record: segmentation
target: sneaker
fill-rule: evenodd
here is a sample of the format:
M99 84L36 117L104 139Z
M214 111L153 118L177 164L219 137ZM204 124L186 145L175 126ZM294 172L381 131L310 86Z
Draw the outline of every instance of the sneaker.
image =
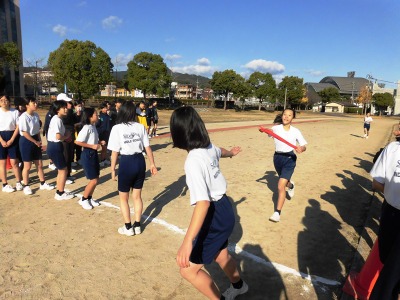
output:
M135 235L137 235L141 234L141 227L139 226L135 227L132 227Z
M16 184L16 190L19 191L23 190L23 186L22 183L18 182Z
M96 200L92 198L90 201L90 202L93 207L97 207L100 206L100 203L96 201Z
M247 292L248 291L248 287L247 283L243 281L243 284L241 288L239 289L235 289L231 283L230 287L222 294L227 300L232 300L236 298L239 295L241 295Z
M57 169L55 165L56 164L49 164L48 167L52 170L56 170Z
M77 165L77 163L76 162L72 162L71 165L72 167L76 167Z
M82 200L82 197L78 202L82 207L83 208L86 210L91 210L93 208L92 205L91 205L89 200Z
M73 181L69 179L67 179L65 183L67 185L75 183L73 182L75 181Z
M106 159L107 160L104 160L105 165L110 166L111 166L111 164L110 160Z
M280 214L278 212L274 212L273 214L269 219L270 221L275 222L279 222L280 220Z
M295 186L293 181L289 182L293 185L292 188L288 188L287 193L288 191L288 195L291 197L289 198L293 198L294 194Z
M368 136L364 137L367 139L368 139Z
M23 189L24 194L27 195L31 195L32 193L32 191L29 186L25 186Z
M40 185L40 190L51 190L55 188L55 186L53 185L49 185L49 184L45 182L45 183Z
M148 135L148 139L151 139L152 137L152 135Z
M54 200L67 200L72 199L75 195L71 193L63 191L65 192L61 195L60 195L57 193L56 193L54 198L56 199Z
M2 192L11 193L15 191L15 189L10 185L8 184L2 187Z
M125 225L119 228L118 229L118 233L122 235L130 236L134 236L135 234L133 228L133 227L128 230L129 229L126 229Z
M75 169L71 168L71 173L76 173L78 171Z
M70 176L66 178L72 181L76 180L76 177L72 176Z

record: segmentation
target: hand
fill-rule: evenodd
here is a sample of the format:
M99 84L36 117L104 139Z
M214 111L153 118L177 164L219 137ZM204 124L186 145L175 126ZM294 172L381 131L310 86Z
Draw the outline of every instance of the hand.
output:
M103 140L102 142L101 140L99 144L103 146L107 144L106 141Z
M177 265L181 268L186 268L190 266L189 258L192 251L193 246L191 240L190 242L186 242L184 241L178 251L176 259Z
M111 173L111 177L113 181L117 181L116 175L116 171L114 170L112 170Z
M233 156L235 156L240 152L242 151L241 147L237 146L233 147L230 151L232 154L231 158Z
M6 141L2 141L1 143L2 147L6 148L7 146L7 142Z
M298 146L295 150L296 152L300 154L301 153L305 150L304 149L302 146Z
M155 165L151 165L150 167L150 171L152 175L156 175L158 172L158 171Z
M100 144L96 144L92 146L92 149L97 151L98 150L102 147L101 146Z
M38 145L36 146L40 148L42 145L41 141L36 141L35 144Z

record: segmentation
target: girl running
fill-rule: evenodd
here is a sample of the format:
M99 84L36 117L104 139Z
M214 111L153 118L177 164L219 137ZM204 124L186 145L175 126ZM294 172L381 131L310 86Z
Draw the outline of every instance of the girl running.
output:
M373 122L373 120L370 113L367 113L365 117L364 118L364 126L363 124L364 130L364 138L368 139L369 135L370 128L371 126L371 122Z
M210 299L233 299L237 296L247 292L249 286L241 279L236 263L227 251L228 239L234 229L235 218L232 206L226 194L226 181L219 168L219 158L224 157L233 157L241 151L240 147L234 147L229 151L223 148L218 148L211 143L203 121L195 110L191 107L182 107L175 110L171 116L170 123L170 129L174 147L188 151L185 166L186 182L190 191L190 201L194 208L191 221L183 242L178 251L176 260L180 270L180 274L203 294ZM210 264L214 259L230 279L231 285L222 295L210 275L202 269L205 264Z
M297 142L299 146L293 152L293 148L282 142L277 139L274 139L275 143L275 153L273 159L275 169L279 176L278 185L278 199L274 213L269 219L271 222L280 222L280 214L286 198L286 189L287 187L290 200L294 195L295 184L291 180L296 164L297 157L295 152L300 154L306 150L306 141L299 130L291 125L292 120L295 118L295 111L290 108L286 108L282 114L282 120L275 120L282 123L272 127L272 131L289 142L295 145Z
M92 196L97 185L100 173L99 157L97 152L106 141L102 141L99 145L99 136L96 128L96 124L98 121L98 114L94 108L84 108L82 118L82 124L83 126L78 135L75 144L83 148L81 155L81 164L84 170L86 178L90 180L86 186L83 195L79 201L79 203L84 209L89 210L101 204L94 200Z
M20 192L23 188L21 182L21 174L20 170L18 166L19 162L18 157L19 148L18 150L18 124L19 112L15 109L10 109L10 98L5 95L0 95L0 174L2 182L2 192L10 193L16 191L12 186L8 184L7 179L7 173L6 166L7 156L9 156L11 164L16 180L16 190Z
M51 190L55 187L46 183L43 170L42 155L42 144L40 134L40 120L39 116L36 112L37 108L37 103L35 97L28 97L22 100L23 104L26 108L26 111L20 115L18 124L20 133L19 146L23 163L23 167L22 176L24 185L23 190L26 195L31 195L32 191L29 185L29 173L33 161L36 167L40 183L40 190Z
M136 112L135 104L131 101L127 101L122 105L117 117L116 125L112 128L108 145L108 149L112 151L111 158L111 171L112 179L115 180L115 172L118 155L118 152L120 155L118 181L118 188L121 205L121 210L125 225L119 228L118 232L124 235L131 236L136 235L141 233L140 223L143 209L143 205L141 193L145 177L146 164L142 153L145 149L150 162L150 171L153 176L157 173L157 169L155 165L152 151L150 147L146 129L144 126L134 121ZM132 190L133 203L135 215L133 226L131 223L130 208L128 203L130 190Z

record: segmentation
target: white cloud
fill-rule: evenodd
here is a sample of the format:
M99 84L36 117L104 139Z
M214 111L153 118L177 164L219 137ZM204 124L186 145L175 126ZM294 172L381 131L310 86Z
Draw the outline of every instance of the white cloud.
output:
M166 60L171 60L169 61L180 59L182 56L178 54L166 54L165 57Z
M104 29L115 29L122 24L123 20L119 18L116 16L110 16L102 20L102 25Z
M325 72L311 69L312 70L307 70L306 72L311 75L315 77L321 77L324 73L325 75Z
M261 59L257 59L249 62L245 65L243 67L251 71L257 71L274 74L279 74L284 72L285 68L285 66L275 61L269 61Z
M130 53L128 54L118 53L117 56L112 59L112 63L114 64L114 68L116 68L119 70L127 69L127 64L133 59L134 55L135 54Z
M53 32L57 34L61 37L65 36L67 34L68 28L65 26L59 24L55 26L52 29Z
M179 67L171 67L172 71L175 72L190 74L200 75L205 76L211 76L217 69L216 67L210 66L201 65L197 64L198 65L190 65Z
M210 64L210 63L209 59L205 58L201 58L197 60L198 65L205 66L209 66Z

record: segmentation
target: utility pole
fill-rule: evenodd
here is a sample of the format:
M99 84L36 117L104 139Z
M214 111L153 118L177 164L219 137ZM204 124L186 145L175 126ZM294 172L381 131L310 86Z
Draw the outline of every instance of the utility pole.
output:
M352 95L351 100L352 98L352 104L354 104L354 93L355 83L353 80L352 85Z
M285 88L285 92L284 103L284 111L286 108L287 94L287 88Z

